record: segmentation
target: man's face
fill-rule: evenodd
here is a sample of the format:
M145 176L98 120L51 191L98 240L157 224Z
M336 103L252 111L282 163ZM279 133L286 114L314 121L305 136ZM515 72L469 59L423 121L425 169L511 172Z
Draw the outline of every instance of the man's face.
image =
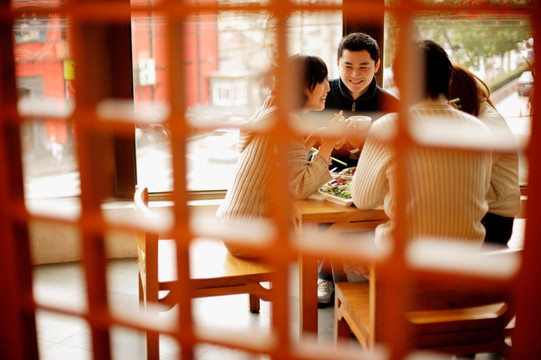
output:
M341 80L344 82L353 98L356 99L365 93L380 65L380 60L376 64L367 50L356 51L352 51L345 49L342 54L342 57L337 60L337 63Z

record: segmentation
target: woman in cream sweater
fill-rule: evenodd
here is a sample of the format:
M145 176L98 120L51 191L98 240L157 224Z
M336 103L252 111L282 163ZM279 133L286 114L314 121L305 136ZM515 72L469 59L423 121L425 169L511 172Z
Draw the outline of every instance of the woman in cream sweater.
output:
M287 164L280 164L276 150L280 140L263 128L273 125L278 115L277 99L273 91L241 131L237 147L240 152L240 158L237 164L232 185L228 190L224 201L217 211L217 216L223 224L243 225L255 220L271 217L273 197L270 190L271 178L276 171L287 171L289 188L293 196L298 199L306 198L332 178L329 169L331 152L339 139L335 136L324 139L314 156L309 156L314 141L306 140L314 137L306 137L300 134L287 143ZM289 58L289 69L293 75L288 99L292 99L294 111L288 117L293 129L302 128L303 116L310 111L322 111L325 106L325 100L329 90L327 66L318 56L294 55ZM245 246L226 242L226 246L233 255L244 257L259 257L258 251ZM337 127L343 131L346 125L340 115L331 122L331 126Z

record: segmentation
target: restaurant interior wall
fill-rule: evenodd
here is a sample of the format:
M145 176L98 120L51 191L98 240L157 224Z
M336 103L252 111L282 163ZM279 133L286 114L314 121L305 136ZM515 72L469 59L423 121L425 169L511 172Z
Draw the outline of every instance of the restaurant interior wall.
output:
M179 305L184 311L175 325L149 322L143 314L135 313L128 318L108 307L105 270L108 243L122 240L107 240L107 233L116 231L132 236L142 225L131 222L127 212L121 216L107 215L106 207L116 200L110 182L112 170L122 167L109 151L112 137L124 139L133 144L133 121L146 124L144 120L123 112L122 102L113 104L113 114L97 110L106 107L108 97L124 100L138 96L113 87L115 74L103 70L116 62L110 61L111 49L103 46L104 34L120 25L126 27L137 14L157 11L168 16L165 45L169 51L163 55L168 63L182 63L187 55L180 49L189 41L180 30L187 15L203 12L213 13L230 6L239 11L266 11L277 18L277 49L279 62L285 59L287 43L284 17L295 9L307 12L337 10L364 17L377 17L383 10L391 12L407 25L413 10L433 6L406 0L386 5L382 2L362 3L344 0L343 5L286 1L251 3L184 2L128 5L128 1L94 2L82 1L34 3L36 14L54 19L60 14L71 19L73 36L77 43L67 62L63 55L66 49L56 49L63 66L64 88L76 101L77 108L68 115L75 130L76 154L81 180L81 193L75 211L60 211L52 205L34 209L26 205L23 172L24 126L28 115L21 114L15 77L17 40L13 35L13 25L24 11L9 1L1 0L0 5L0 43L4 53L0 60L0 118L2 143L0 150L0 196L1 216L0 288L4 289L0 301L0 359L39 359L35 316L36 308L86 319L92 328L92 343L95 359L110 359L110 326L116 325L141 330L150 329L163 331L172 336L182 347L182 359L192 359L194 347L200 342L210 342L259 354L267 354L276 359L326 359L330 351L338 358L350 358L350 352L334 352L330 344L321 344L320 352L309 349L310 342L291 340L287 323L288 305L275 307L273 313L273 331L256 344L249 338L223 338L198 332L190 316L191 289L186 288L186 301ZM43 221L71 227L80 235L79 241L89 294L85 304L67 303L60 305L54 299L37 301L32 294L32 254L29 235L32 222ZM532 161L528 185L528 224L526 228L524 257L517 285L518 312L512 359L524 359L541 354L537 336L540 332L541 312L538 308L541 292L536 276L541 269L535 255L539 253L540 215L535 205L540 203L541 189L539 182L540 164ZM175 222L172 232L185 245L192 241L193 234L189 229L191 212L185 176L186 171L184 142L189 134L185 110L190 94L186 87L187 74L180 69L171 68L165 76L170 80L170 87L165 90L170 102L170 112L164 119L171 126L174 187L169 197ZM288 217L275 214L276 237L269 247L269 258L277 264L283 265L283 257L294 259L304 248L288 246L296 240L290 236ZM463 5L467 11L512 12L530 17L537 37L541 26L538 2L501 7L491 5ZM391 359L403 359L408 352L400 338L390 331L384 339ZM399 270L407 276L414 276L404 262L404 253L393 253L389 261L382 263L389 273ZM539 153L541 144L538 114L534 112L528 154ZM31 116L43 121L49 119L50 109L37 103ZM287 214L289 197L284 193L277 192L283 214ZM286 285L277 287L276 300L288 297ZM131 56L123 52L116 60L118 64L131 64ZM71 59L77 60L76 79L69 78ZM178 258L188 260L185 248L180 248ZM392 301L405 298L397 288ZM278 84L284 90L284 75L279 72ZM540 103L539 95L534 92L533 107ZM284 179L276 179L275 186L277 190ZM66 126L66 136L57 139L68 139L71 133ZM101 152L97 151L96 144L105 144ZM465 281L476 282L480 279L466 277ZM404 146L399 135L396 146ZM51 67L53 73L58 71L58 64ZM285 103L286 90L279 100ZM50 123L59 124L54 115ZM455 11L440 4L438 8ZM170 94L187 94L180 98ZM179 273L180 279L188 275Z

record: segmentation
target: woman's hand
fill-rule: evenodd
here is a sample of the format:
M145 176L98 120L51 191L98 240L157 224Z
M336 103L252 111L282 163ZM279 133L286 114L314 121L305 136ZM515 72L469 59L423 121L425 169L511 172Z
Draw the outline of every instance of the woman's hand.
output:
M336 123L344 122L348 122L347 121L343 115L343 111L338 112L340 113L335 114L329 125L329 127L333 127Z
M335 132L341 135L335 143L334 149L338 149L345 145L348 141L346 134L346 130L349 125L349 120L345 119L343 115L343 111L340 111L337 115L336 113L334 117L331 121L329 128L331 132Z
M306 152L309 152L315 145L320 143L321 141L321 139L318 133L323 130L321 129L317 129L319 130L315 133L310 134L305 140L304 144Z
M332 152L335 147L340 148L347 141L346 130L347 132L348 123L345 119L342 111L336 115L331 121L325 132L321 134L322 139L321 144L318 150L318 154L325 159L329 159Z
M319 136L322 143L326 141L326 140L335 142L335 144L339 142L344 143L346 139L346 133L347 127L349 122L344 118L342 110L339 113L334 115L328 126L319 129L314 133Z
M335 147L338 148L342 146L346 142L346 138L345 133L348 122L344 117L342 111L338 112L340 113L334 115L328 126L322 127L319 128L310 134L305 140L305 149L308 151L314 147L319 147L323 143L324 139L335 139L336 145Z

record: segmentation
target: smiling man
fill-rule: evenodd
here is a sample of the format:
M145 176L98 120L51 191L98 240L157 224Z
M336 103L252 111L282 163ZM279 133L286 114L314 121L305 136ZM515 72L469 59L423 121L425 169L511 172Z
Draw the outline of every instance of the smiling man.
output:
M388 112L395 111L398 101L393 95L377 85L375 75L381 65L379 46L373 38L364 33L352 33L342 38L337 51L337 62L340 78L330 80L330 91L326 100L326 108L343 110L346 117L353 115L367 115L375 119Z
M342 110L345 118L356 115L366 115L375 120L388 113L398 111L398 99L389 92L377 85L375 74L380 68L381 62L378 44L372 37L364 33L356 32L343 37L339 44L337 52L337 64L340 77L329 81L330 91L327 95L325 106L326 110ZM355 146L348 142L334 151L332 156L348 164L344 167L351 167L356 165L362 143Z
M345 118L355 115L366 115L375 120L387 113L398 111L398 100L394 96L377 85L375 75L381 65L379 47L376 41L370 36L364 33L352 33L342 38L337 51L337 63L340 77L329 81L330 91L327 95L325 109L343 110ZM333 274L329 259L320 259L318 273L318 301L321 307L331 303L334 286L334 279L341 279L342 274ZM333 151L332 155L346 163L346 167L352 167L357 165L358 158L361 152L362 144L356 145L346 142L343 146ZM332 167L343 168L333 162Z
M381 63L379 47L375 39L364 33L356 32L343 37L339 44L337 52L337 64L339 71L339 78L329 80L330 91L327 95L325 105L326 109L342 110L345 118L355 115L366 115L375 120L388 113L398 111L398 99L389 92L377 85L375 74L380 68ZM345 162L347 167L356 166L362 145L353 145L348 142L341 147L333 151L333 156Z

